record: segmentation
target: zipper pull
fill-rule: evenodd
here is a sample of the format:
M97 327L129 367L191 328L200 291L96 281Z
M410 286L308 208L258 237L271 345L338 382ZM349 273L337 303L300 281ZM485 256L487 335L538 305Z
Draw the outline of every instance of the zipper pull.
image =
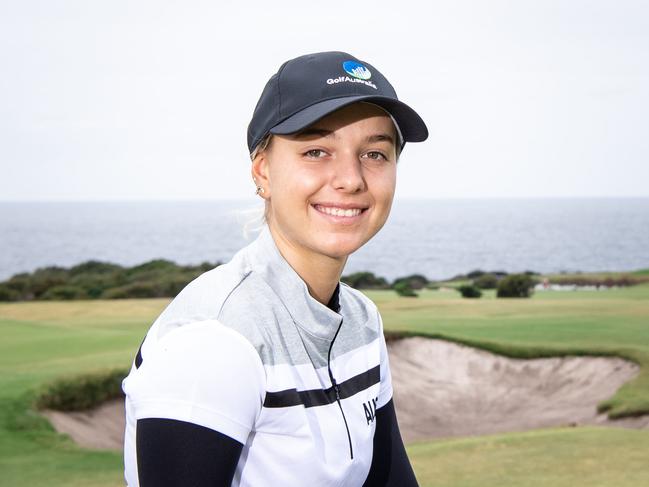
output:
M332 382L337 400L340 401L339 389L338 385L333 377L332 378Z

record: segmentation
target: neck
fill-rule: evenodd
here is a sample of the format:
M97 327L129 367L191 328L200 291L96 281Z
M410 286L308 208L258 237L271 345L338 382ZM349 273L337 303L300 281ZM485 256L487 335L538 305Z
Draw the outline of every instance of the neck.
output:
M287 239L271 225L269 225L270 232L281 254L306 284L309 292L312 297L326 306L329 302L339 281L348 256L337 258L311 252L295 244Z

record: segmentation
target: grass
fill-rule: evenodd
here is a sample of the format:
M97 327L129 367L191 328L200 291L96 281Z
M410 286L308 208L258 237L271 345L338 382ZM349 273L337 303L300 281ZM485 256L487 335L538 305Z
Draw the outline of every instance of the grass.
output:
M585 486L592 487L631 486L636 487L649 485L649 469L647 465L647 454L649 450L649 433L641 431L632 431L609 428L581 428L577 429L550 429L511 434L423 443L412 445L408 448L408 453L420 483L421 487L501 487L505 486L544 487L566 487Z
M48 423L30 409L38 391L55 379L116 368L127 369L147 328L168 303L167 299L12 303L0 305L0 476L0 486L23 487L53 486L82 486L98 487L123 485L121 453L81 450L66 437L56 434ZM496 299L492 291L477 300L462 299L457 292L423 291L420 298L400 298L392 291L370 291L366 292L379 306L387 330L438 336L477 345L515 356L539 356L571 353L618 354L631 358L641 364L641 375L621 388L607 406L614 415L635 414L649 410L649 285L598 292L537 293L530 300ZM649 485L646 459L649 455L649 431L597 428L580 428L564 430L546 430L467 439L454 439L409 445L408 450L422 486L564 486L628 486Z
M31 407L39 391L56 379L75 376L80 373L100 372L115 368L128 369L137 348L153 318L163 310L168 299L147 300L12 303L0 305L0 386L0 487L75 486L105 487L123 485L122 456L119 452L89 451L78 448L67 438L55 433L48 422L32 412Z

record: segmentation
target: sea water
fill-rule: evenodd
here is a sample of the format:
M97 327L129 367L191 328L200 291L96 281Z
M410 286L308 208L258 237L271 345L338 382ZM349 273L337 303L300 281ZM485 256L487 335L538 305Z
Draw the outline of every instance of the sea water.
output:
M442 279L477 269L516 272L528 270L540 272L630 270L649 267L649 198L555 198L551 199L465 199L395 200L387 223L377 235L348 259L344 273L367 270L389 279L414 273L424 274L430 279ZM13 274L51 265L68 266L92 259L132 266L156 258L169 259L181 264L226 262L255 236L254 223L250 224L248 236L244 230L251 217L245 210L261 210L260 202L253 200L225 200L182 202L66 202L0 203L0 279L4 280Z

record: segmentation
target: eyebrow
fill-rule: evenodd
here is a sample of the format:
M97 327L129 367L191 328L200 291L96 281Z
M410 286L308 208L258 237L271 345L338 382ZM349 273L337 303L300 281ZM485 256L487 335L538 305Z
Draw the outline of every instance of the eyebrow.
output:
M297 139L307 138L309 137L316 136L324 138L329 137L336 137L333 131L321 128L311 127L303 130L293 136ZM368 136L366 139L367 142L375 142L386 141L395 146L394 138L390 135L386 133L379 133Z
M386 133L382 133L378 134L372 135L366 138L367 142L375 142L386 141L390 143L394 146L395 144L394 138L390 135Z

